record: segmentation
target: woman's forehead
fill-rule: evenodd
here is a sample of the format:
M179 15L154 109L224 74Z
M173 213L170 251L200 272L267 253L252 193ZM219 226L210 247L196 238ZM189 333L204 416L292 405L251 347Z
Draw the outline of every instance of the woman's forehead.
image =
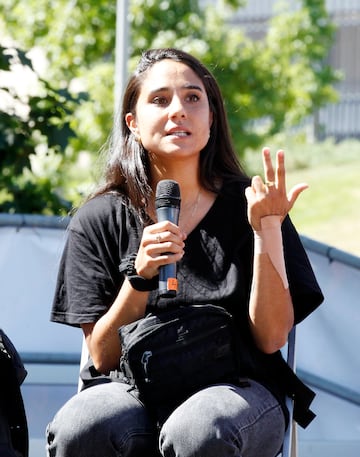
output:
M164 59L164 60L157 62L147 71L142 84L142 89L149 89L155 87L170 87L174 85L191 86L198 85L201 89L205 88L199 76L188 66L186 64L169 59Z

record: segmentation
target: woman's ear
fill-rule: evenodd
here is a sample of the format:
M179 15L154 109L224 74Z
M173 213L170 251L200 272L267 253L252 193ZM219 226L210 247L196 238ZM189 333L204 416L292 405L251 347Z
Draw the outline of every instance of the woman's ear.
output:
M125 121L130 131L137 137L139 136L139 133L136 122L136 119L133 113L130 112L125 115Z

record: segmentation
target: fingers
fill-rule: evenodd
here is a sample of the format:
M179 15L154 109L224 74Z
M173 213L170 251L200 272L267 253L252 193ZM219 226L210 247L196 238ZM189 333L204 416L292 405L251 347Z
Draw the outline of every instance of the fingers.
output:
M271 182L266 184L270 192L274 187L281 193L286 194L286 184L285 161L285 155L283 150L278 150L276 154L276 173L274 174L273 168L271 160L270 149L264 147L263 152L264 169L266 180ZM308 183L300 183L292 187L292 188L287 195L287 205L286 212L289 212L294 205L300 193L308 188ZM274 185L271 181L272 176L275 179Z
M150 278L157 274L160 266L176 262L180 260L184 254L184 242L186 235L180 230L178 226L168 221L157 223L144 228L143 235L140 244L135 264L138 274L144 277Z
M262 155L264 171L264 182L260 176L254 176L251 182L251 186L246 189L245 193L248 203L248 218L250 223L254 229L258 229L262 217L275 214L280 215L282 219L284 218L294 205L301 192L308 188L307 183L300 183L291 188L287 195L286 191L285 155L283 150L277 151L276 155L275 170L271 158L270 149L266 147L262 151Z
M299 195L305 190L309 187L307 183L300 183L292 187L287 196L289 204L289 208L288 211L292 210L291 209L294 205Z
M270 149L266 147L262 150L263 167L264 169L265 183L268 182L272 183L277 181L275 179L275 174L271 158Z
M166 248L171 248L173 244L182 248L184 247L184 241L186 237L186 234L180 230L178 226L168 221L158 223L154 224L148 227L144 230L144 234L143 239L145 245L153 244L158 246L153 246L153 249L157 250L161 249L162 251Z
M272 162L270 150L267 146L262 151L263 163L265 180L265 184L269 190L273 187L275 187L282 192L284 192L286 187L285 182L285 155L283 150L278 150L276 154L276 165L275 172Z
M260 176L254 176L251 181L251 187L248 189L251 189L253 193L253 196L257 197L262 194L265 193L266 189L265 185L263 182L263 181Z

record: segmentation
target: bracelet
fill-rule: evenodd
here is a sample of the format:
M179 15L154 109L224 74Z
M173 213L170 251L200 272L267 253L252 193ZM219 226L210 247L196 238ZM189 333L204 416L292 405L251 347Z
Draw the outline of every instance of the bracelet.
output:
M159 280L158 275L150 279L147 279L137 274L135 267L136 252L129 255L123 259L119 266L119 271L125 274L128 279L131 285L135 290L144 292L145 291L150 291L154 290L158 288L158 282Z

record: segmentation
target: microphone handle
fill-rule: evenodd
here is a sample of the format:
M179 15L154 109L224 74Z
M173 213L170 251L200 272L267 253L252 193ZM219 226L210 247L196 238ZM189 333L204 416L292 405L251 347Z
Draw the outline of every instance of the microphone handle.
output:
M177 290L176 263L172 263L170 264L161 266L159 269L159 296L166 298L172 298L176 296ZM179 218L180 208L172 206L165 206L156 209L158 222L161 222L167 220L176 224L178 224Z

